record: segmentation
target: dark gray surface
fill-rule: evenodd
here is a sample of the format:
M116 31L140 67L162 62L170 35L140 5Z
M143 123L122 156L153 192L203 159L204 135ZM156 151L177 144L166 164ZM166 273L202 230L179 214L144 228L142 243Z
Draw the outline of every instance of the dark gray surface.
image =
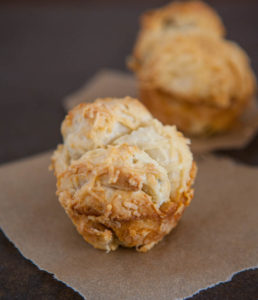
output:
M125 57L130 53L138 27L138 17L143 10L163 3L166 1L130 1L118 2L111 4L86 4L60 5L42 4L38 7L32 4L22 5L17 4L0 6L0 89L1 93L0 104L1 117L0 122L0 163L2 163L54 148L61 139L59 131L60 124L65 112L62 107L61 101L64 96L78 88L97 71L102 68L111 68L125 70ZM0 237L0 299L78 299L80 296L45 272L39 270L30 262L24 259L1 232ZM258 23L258 3L254 1L230 1L226 3L222 1L214 1L214 5L219 11L225 22L230 38L236 41L245 48L251 57L253 66L257 75L258 67L258 39L257 35ZM229 283L223 284L194 296L194 299L256 299L258 295L258 270L240 273ZM258 140L257 136L245 150L237 151L227 151L222 153L247 163L258 165Z

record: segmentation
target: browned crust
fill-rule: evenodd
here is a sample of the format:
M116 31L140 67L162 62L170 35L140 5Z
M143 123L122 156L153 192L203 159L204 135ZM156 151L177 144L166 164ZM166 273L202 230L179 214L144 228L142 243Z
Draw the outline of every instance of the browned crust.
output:
M128 109L127 112L128 114L132 115L132 111L136 110L137 110L139 118L144 117L149 114L145 107L136 99L128 96L124 97L122 102L118 102L122 99L106 97L108 98L99 98L94 101L94 103L81 103L72 109L66 116L62 124L61 129L63 136L69 128L73 126L77 115L80 114L84 119L88 121L94 130L103 128L104 129L109 126L112 121L115 117L112 113L108 105L113 103L114 109L118 109L121 104L124 104L124 109ZM97 115L101 116L100 117L100 125L96 124ZM91 138L94 132L89 132L87 137ZM129 128L131 124L128 122L124 121ZM132 108L131 112L128 108Z
M106 144L89 151L85 150L80 157L74 159L71 155L71 150L67 147L64 136L64 145L59 145L52 158L52 167L57 178L57 193L59 201L83 238L96 248L108 251L116 249L119 245L127 247L135 247L139 251L144 252L150 249L175 227L182 214L184 209L191 201L193 194L191 187L195 174L195 164L193 164L190 177L190 170L192 162L192 157L186 140L182 139L182 146L179 141L179 156L178 163L182 164L182 169L178 170L179 166L175 166L175 173L180 176L178 184L171 184L167 169L143 150L134 145L130 145L125 142L119 145ZM145 116L152 118L148 111L138 102L133 106L131 100L126 108L132 115L137 117L140 124L143 119L136 108L143 107ZM86 131L89 122L80 124L83 120L72 114L79 108L79 112L87 105L80 105L72 111L66 119L68 126L75 121ZM92 117L87 110L83 109L82 114L87 113L86 121ZM180 135L172 126L170 134ZM151 125L160 124L156 119ZM83 135L78 137L79 143ZM169 134L168 139L173 138ZM94 127L92 133L96 132ZM73 136L73 132L68 132Z
M144 197L136 204L141 211L138 215L126 212L126 217L121 207L123 204L121 198L104 208L99 201L100 207L95 202L95 208L92 206L80 206L68 191L62 192L59 187L61 178L65 176L64 172L58 180L58 189L59 201L73 222L77 229L84 239L96 248L109 251L114 250L120 245L127 247L136 247L137 251L144 252L149 250L176 226L183 213L185 207L189 205L193 196L193 189L191 188L196 174L196 164L193 162L189 181L187 186L187 190L177 197L177 199L172 199L168 202L164 203L159 209L154 204L148 197Z
M157 89L153 89L144 87L140 87L140 99L153 115L155 117L165 124L176 125L178 129L183 131L186 135L210 135L228 130L236 124L239 117L250 103L251 97L237 101L235 98L230 107L222 108L216 106L200 103L188 103L179 99L174 98L169 94Z
M212 8L200 1L188 1L184 2L173 2L161 8L143 14L141 21L141 29L135 45L133 56L129 61L129 67L136 72L139 81L140 97L142 101L156 118L166 124L176 125L181 130L188 135L207 135L225 131L234 126L240 116L251 101L256 89L256 80L249 63L248 55L237 45L224 39L225 30L220 18ZM217 70L208 77L207 85L200 80L193 90L178 90L168 83L178 80L176 75L169 77L169 70L160 58L167 57L178 58L177 52L172 49L180 49L180 53L187 53L189 47L200 61L207 61L207 70ZM168 28L175 27L172 31L164 29L162 25L166 19L170 19L174 22L168 24ZM178 69L179 74L184 72L187 80L187 68L182 64ZM201 70L196 69L196 74L205 74L205 66ZM180 30L180 26L189 22L185 30ZM212 74L220 74L216 78L213 78ZM175 66L178 60L173 59ZM172 74L177 73L172 70Z

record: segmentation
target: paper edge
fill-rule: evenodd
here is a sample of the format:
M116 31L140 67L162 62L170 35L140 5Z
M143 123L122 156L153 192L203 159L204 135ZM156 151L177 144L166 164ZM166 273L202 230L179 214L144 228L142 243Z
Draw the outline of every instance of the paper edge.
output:
M258 263L256 266L250 267L246 269L241 269L237 272L236 272L231 275L226 279L222 281L220 281L212 285L205 287L207 288L200 289L193 294L185 297L183 298L176 298L176 300L187 300L187 299L195 296L199 294L200 292L205 291L209 289L213 288L221 284L230 282L231 280L232 282L233 277L240 273L251 270L258 270Z
M43 268L38 264L33 261L25 255L22 252L16 245L8 236L5 232L3 229L3 232L5 237L12 245L18 252L22 257L24 259L28 261L38 268L38 270L43 271L47 273L53 277L56 280L60 282L80 295L83 299L87 300L86 296L82 295L79 291L64 281L59 278L55 273L52 273L48 271ZM198 290L192 294L186 296L182 298L175 298L175 300L186 300L195 296L199 294L200 292L205 291L211 288L213 288L221 284L226 283L232 281L233 277L240 273L251 270L258 270L258 264L256 265L251 267L245 268L247 269L242 268L238 271L233 273L227 277L226 278L225 280L219 281L204 288Z
M10 167L15 164L18 164L23 163L30 160L34 160L41 156L46 156L48 153L50 156L51 152L53 154L56 149L56 148L52 148L50 149L41 151L37 153L27 156L20 157L15 159L13 159L10 161L4 162L0 164L0 168L5 168ZM51 164L51 160L49 160L49 165ZM57 143L57 145L56 147L59 145Z
M23 258L31 263L35 266L40 270L45 272L51 275L55 279L79 294L82 298L87 300L86 296L82 295L78 290L67 283L61 279L60 279L58 275L47 270L41 267L41 265L35 262L31 259L24 255L22 251L17 247L15 242L11 239L5 231L2 225L1 228L5 237L14 247ZM233 273L225 277L227 279L216 282L205 287L197 290L192 294L187 295L182 298L174 298L181 300L181 299L185 300L185 299L193 297L201 292L217 286L223 283L230 282L234 276L240 273L245 271L258 269L258 264L255 265L246 267L247 268L241 268L236 272ZM214 159L222 161L222 160L226 161L230 165L240 165L246 168L258 169L255 165L248 165L240 161L230 158L225 155L219 155L211 153L206 154L200 154L196 159L204 160L214 160ZM42 156L51 155L52 150L48 150L43 152L27 157L16 160L1 166L4 167L13 167L13 164L19 163L17 164L25 163L29 160L34 160L38 159Z
M69 288L70 288L77 293L84 299L87 300L80 292L65 282L57 277L55 273L52 273L48 271L43 268L38 264L37 264L32 260L22 253L22 252L16 245L13 240L9 238L9 237L5 232L3 228L4 227L1 227L4 237L8 240L17 251L22 257L24 259L28 261L38 269L38 270L43 271L47 273L53 277L56 280L62 283Z
M105 68L97 70L91 77L90 77L78 88L71 92L66 96L62 99L62 104L66 112L67 113L77 105L80 103L78 103L74 105L74 100L72 100L76 97L80 97L84 90L86 90L88 86L94 84L96 80L98 77L107 76L111 76L132 77L132 73L121 70L114 69L110 68ZM96 99L98 98L97 96Z

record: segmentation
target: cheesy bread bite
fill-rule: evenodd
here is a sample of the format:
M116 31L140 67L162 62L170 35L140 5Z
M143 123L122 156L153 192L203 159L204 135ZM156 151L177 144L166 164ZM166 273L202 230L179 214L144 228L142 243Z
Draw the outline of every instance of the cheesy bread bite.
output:
M115 250L118 246L135 247L137 251L145 252L149 250L176 226L183 213L185 207L189 205L193 196L192 186L196 172L196 168L189 146L189 141L173 126L163 126L158 120L154 119L148 111L138 100L127 97L123 99L108 98L97 100L93 103L81 104L73 109L65 119L62 125L62 131L64 143L59 145L52 158L52 164L57 180L57 194L61 204L83 238L96 248L108 251Z
M143 19L147 18L148 22L144 20L129 66L135 71L139 85L140 98L149 109L153 115L166 124L174 124L181 130L189 135L208 135L227 130L232 127L238 118L252 100L256 87L255 77L251 69L248 56L237 44L227 40L223 36L225 31L222 23L218 16L213 10L203 3L198 1L191 1L182 3L177 2L146 15ZM162 25L167 18L172 20L168 30Z

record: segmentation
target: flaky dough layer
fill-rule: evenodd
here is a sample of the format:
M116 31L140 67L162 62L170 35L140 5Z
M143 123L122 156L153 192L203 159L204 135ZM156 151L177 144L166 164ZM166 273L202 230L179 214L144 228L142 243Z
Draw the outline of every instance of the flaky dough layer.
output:
M153 115L166 124L175 124L181 130L190 135L196 135L211 134L229 129L243 112L251 101L256 89L256 82L254 74L251 69L248 56L237 44L224 39L222 22L214 11L206 5L198 1L192 1L183 3L175 3L145 15L141 30L135 46L134 52L129 65L135 72L139 82L140 98L149 109ZM173 20L168 25L168 29L164 24L165 19Z
M71 111L62 124L62 131L64 139L64 144L59 146L53 155L52 164L57 180L57 193L60 202L82 236L87 241L97 248L109 251L114 250L119 246L134 247L139 251L145 252L150 249L176 226L185 208L191 201L193 194L192 184L195 177L196 168L186 139L178 132L174 126L164 126L157 120L153 119L144 106L134 99L128 97L124 99L102 99L90 104L81 104ZM114 123L107 129L106 125L102 127L92 124L106 124L107 117L110 113L115 119ZM117 130L121 124L127 129L122 131ZM89 134L94 137L94 142L89 138ZM106 110L103 115L103 105Z

